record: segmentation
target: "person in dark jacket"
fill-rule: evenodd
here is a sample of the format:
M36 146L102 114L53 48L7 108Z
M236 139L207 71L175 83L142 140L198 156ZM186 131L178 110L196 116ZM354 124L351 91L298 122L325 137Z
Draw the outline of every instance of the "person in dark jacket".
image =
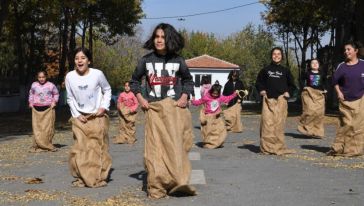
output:
M281 65L283 54L282 48L276 47L271 50L271 56L272 60L271 64L261 70L258 75L256 82L256 87L260 94L263 98L262 102L263 102L261 118L260 141L260 149L263 154L272 154L279 155L291 153L295 151L287 149L285 142L284 130L288 107L287 102L290 96L289 91L293 91L296 87L290 70Z
M223 94L224 96L228 96L232 94L237 90L245 90L245 87L243 83L239 78L239 74L237 70L234 70L230 72L228 77L228 81L225 85L224 87ZM238 100L238 97L237 97L233 99L228 103L228 107L235 105Z
M192 195L196 194L195 188L188 184L191 171L191 166L188 157L188 152L192 146L193 139L191 113L186 107L188 102L188 98L191 94L194 88L194 82L184 59L178 53L184 46L184 40L181 34L176 31L174 27L168 24L160 23L154 30L152 35L148 41L144 44L144 48L153 51L143 57L139 62L132 76L130 83L131 90L136 96L146 115L145 126L145 136L144 159L145 167L148 174L147 179L147 185L148 197L158 199L177 192ZM146 92L144 97L141 92L141 83L144 76L146 77Z

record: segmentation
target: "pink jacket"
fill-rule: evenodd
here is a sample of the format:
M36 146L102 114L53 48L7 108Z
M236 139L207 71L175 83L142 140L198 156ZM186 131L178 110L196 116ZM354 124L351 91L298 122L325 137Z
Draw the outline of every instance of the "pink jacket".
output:
M198 100L193 100L191 101L193 105L197 106L203 104L204 104L205 108L205 114L212 114L221 112L221 103L225 103L226 104L231 100L237 96L235 92L234 93L228 96L219 95L221 96L216 98L213 97L208 93L200 99Z
M43 85L37 81L32 83L31 88L29 92L29 96L28 101L30 106L49 106L53 103L57 103L59 98L59 94L58 90L54 84L48 81L43 84Z
M132 113L133 112L136 111L137 108L139 104L137 99L133 92L132 93L131 91L127 93L125 92L120 93L120 94L118 98L117 102L122 104L124 106L128 107Z

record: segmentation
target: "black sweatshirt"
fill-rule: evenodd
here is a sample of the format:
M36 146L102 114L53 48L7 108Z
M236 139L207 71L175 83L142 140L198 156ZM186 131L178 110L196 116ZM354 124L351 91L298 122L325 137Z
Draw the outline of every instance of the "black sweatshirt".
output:
M326 75L322 72L319 69L318 73L313 73L311 69L310 71L307 72L305 76L305 80L306 86L316 89L323 90L325 90L326 86Z
M265 90L268 98L277 98L281 95L286 92L290 92L295 91L296 87L294 83L293 77L289 69L277 64L271 63L270 65L262 69L259 73L256 82L256 87L259 92L263 90Z
M154 101L158 101L168 97L178 100L182 93L186 93L189 97L194 88L194 84L192 80L192 77L186 64L184 59L178 55L159 55L153 52L146 55L139 61L137 66L132 76L130 83L131 90L135 95L138 93L142 93L145 99L151 102ZM141 84L143 76L146 76L146 83L145 90L146 91L142 92Z
M237 90L243 90L245 89L244 85L242 81L238 79L234 84L233 80L229 80L224 86L223 94L224 96L228 96L234 93L236 89ZM235 98L231 100L228 104L228 108L229 107L233 106L237 101L238 99L238 97L235 97Z

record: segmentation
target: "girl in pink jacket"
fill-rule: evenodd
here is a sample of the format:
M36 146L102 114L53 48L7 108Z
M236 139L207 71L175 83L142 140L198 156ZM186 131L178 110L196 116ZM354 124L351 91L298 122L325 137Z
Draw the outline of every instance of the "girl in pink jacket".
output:
M33 144L30 152L52 151L56 151L58 149L52 144L52 140L55 132L55 126L54 128L55 120L55 107L58 101L59 97L59 93L55 85L47 80L47 75L45 71L39 71L37 74L37 81L32 83L31 88L29 92L29 96L28 100L29 106L32 110L32 118L33 140Z
M203 139L202 143L204 148L218 148L222 146L226 138L227 134L225 123L220 114L221 112L221 104L223 103L227 104L231 100L237 96L236 92L229 96L225 96L221 95L221 86L218 84L214 84L211 88L208 93L198 100L192 100L191 103L196 106L203 104L205 108L201 110L200 115L201 127L202 139Z
M200 99L196 100L192 100L191 103L195 106L197 106L203 104L205 108L204 111L205 114L219 114L221 111L221 103L225 103L226 104L231 100L237 96L236 92L228 96L225 96L221 95L221 85L217 84L214 84L208 92Z
M133 92L130 91L130 89L129 82L126 82L124 86L125 91L120 94L118 98L117 109L118 107L119 115L120 115L119 119L120 123L119 130L119 135L115 137L114 142L114 143L121 144L127 143L128 144L132 144L136 142L136 131L135 124L137 112L138 105L138 101L136 97Z

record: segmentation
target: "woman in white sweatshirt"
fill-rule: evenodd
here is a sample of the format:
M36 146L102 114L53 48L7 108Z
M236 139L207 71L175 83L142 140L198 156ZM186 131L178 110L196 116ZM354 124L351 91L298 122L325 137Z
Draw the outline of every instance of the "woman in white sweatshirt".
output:
M75 50L75 70L68 73L65 80L67 92L67 101L71 111L72 117L71 121L75 142L70 152L69 162L71 173L76 179L72 184L77 187L100 187L107 185L107 179L111 165L111 157L108 152L109 148L108 132L109 120L106 111L109 110L111 95L111 88L102 71L88 67L91 62L91 56L89 50L84 48L79 48Z

